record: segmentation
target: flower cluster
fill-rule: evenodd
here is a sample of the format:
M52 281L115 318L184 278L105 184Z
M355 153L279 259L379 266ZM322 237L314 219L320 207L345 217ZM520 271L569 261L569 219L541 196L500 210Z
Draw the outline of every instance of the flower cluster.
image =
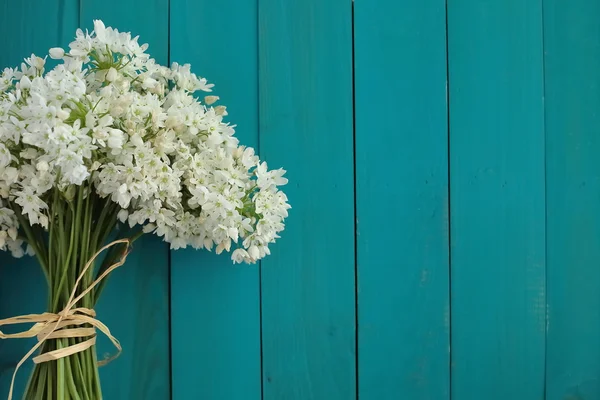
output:
M216 245L216 252L231 251L234 262L254 262L269 254L269 246L283 229L289 207L286 196L278 187L287 183L283 170L268 170L266 163L259 160L253 149L239 145L233 126L223 120L227 113L225 106L212 106L220 99L212 94L199 99L194 92L210 92L213 85L191 72L189 65L160 66L146 53L147 45L138 45L138 38L105 26L101 21L94 21L94 32L78 31L68 53L59 48L50 49L50 57L63 62L45 73L45 59L34 55L24 60L20 68L4 70L0 77L0 248L20 257L25 252L19 230L25 224L47 228L52 222L52 202L58 192L68 202L76 188L84 187L107 204L118 205L115 216L127 224L161 236L175 249L188 246L210 249Z

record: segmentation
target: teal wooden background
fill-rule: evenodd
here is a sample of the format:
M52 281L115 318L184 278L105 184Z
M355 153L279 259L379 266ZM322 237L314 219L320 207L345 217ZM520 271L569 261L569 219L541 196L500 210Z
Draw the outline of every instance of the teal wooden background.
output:
M600 18L600 3L595 0L201 0L0 0L0 67L13 65L32 52L43 54L50 47L68 44L77 27L91 28L93 18L139 35L159 62L191 62L195 71L214 82L242 141L257 148L270 165L286 167L291 182L286 190L293 206L287 229L270 257L258 266L232 266L227 256L185 250L173 252L155 238L142 239L125 266L113 275L97 311L125 346L123 356L101 370L106 400L393 400L600 400ZM2 255L0 263L0 318L44 310L44 281L33 260L16 261ZM32 343L25 341L1 341L0 346L0 398L5 394L14 365ZM29 372L23 370L17 380L21 389ZM105 340L98 351L111 350Z

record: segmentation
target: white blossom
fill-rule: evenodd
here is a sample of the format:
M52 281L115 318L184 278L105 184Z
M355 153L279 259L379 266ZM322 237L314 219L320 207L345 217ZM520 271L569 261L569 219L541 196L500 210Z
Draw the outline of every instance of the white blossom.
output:
M94 192L104 201L119 204L115 218L133 228L160 236L175 249L186 247L213 249L217 252L231 251L232 261L253 263L271 253L268 246L280 236L289 207L286 195L277 188L288 183L283 169L269 170L250 147L241 146L235 135L235 126L223 120L227 113L225 105L211 106L221 99L213 94L197 99L193 92L211 92L213 87L206 79L192 73L190 65L173 63L170 68L160 65L146 53L148 45L139 45L138 38L109 27L97 20L91 33L78 30L67 52L61 48L50 48L49 56L63 62L48 72L44 71L46 58L31 55L17 68L5 68L0 75L0 248L20 257L28 250L17 232L20 228L18 213L30 224L49 228L53 194L59 192L63 198L72 201L75 186L83 186Z

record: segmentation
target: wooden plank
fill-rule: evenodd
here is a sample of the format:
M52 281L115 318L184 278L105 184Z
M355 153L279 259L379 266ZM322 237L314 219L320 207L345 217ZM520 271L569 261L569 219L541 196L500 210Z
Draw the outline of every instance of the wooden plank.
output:
M364 400L407 399L432 399L441 400L449 398L449 304L448 159L447 94L445 0L401 1L390 0L362 1L356 0L354 13L356 134L358 283L358 324L359 396Z
M346 400L356 397L355 358L355 267L354 244L352 81L352 21L350 0L259 0L259 46L260 144L261 156L274 168L282 166L289 171L290 184L285 188L293 208L282 238L272 249L272 255L262 262L262 324L264 400L290 399L313 399Z
M172 252L172 316L173 398L177 400L198 399L257 400L261 398L260 315L259 267L244 265L233 266L228 253L217 256L206 251L182 250ZM231 0L213 1L171 0L171 60L181 63L191 63L193 71L216 85L214 91L228 108L229 120L236 125L237 135L243 144L256 147L258 143L257 0Z
M1 252L0 261L0 319L35 313L40 313L46 311L47 284L39 265L34 258L13 259L8 253ZM5 397L8 393L15 366L28 351L36 344L36 340L0 340L0 397ZM15 382L15 398L21 398L34 365L30 359L19 370ZM6 333L14 333L23 330L24 326L3 328L2 331Z
M123 347L123 352L120 357L100 370L104 399L124 399L164 400L170 398L170 385L168 269L168 249L158 237L144 237L136 242L132 253L123 267L112 275L99 302L97 309L100 318L108 325ZM98 351L101 356L105 352L114 352L113 347L106 338L100 337Z
M452 398L463 400L523 400L542 399L544 395L545 297L545 209L542 15L541 2L514 0L457 0L449 3L448 14L449 59L451 238Z
M124 350L119 358L100 370L104 399L132 399L161 400L168 399L170 395L169 324L169 285L168 246L155 237L145 237L138 241L125 266L111 277L97 307L99 318L108 325L115 336L120 340ZM80 0L80 27L93 30L93 19L101 19L106 25L140 36L140 43L149 43L149 52L158 62L167 64L168 58L168 0L155 0L146 2L143 8L136 0ZM106 339L100 337L99 352L112 351L112 347Z
M548 400L581 399L593 399L600 397L600 295L600 246L600 112L600 48L598 44L600 5L598 1L584 0L562 1L544 0L545 69L547 201L548 313L546 392Z
M0 56L0 68L19 66L24 57L29 57L32 52L39 56L44 56L51 47L68 45L75 33L77 27L78 1L68 0L60 2L60 7L43 0L21 1L5 1L0 4L0 34L7 39L3 41ZM47 289L45 280L39 266L34 258L13 259L8 253L0 252L0 319L31 313L39 313L46 310ZM0 398L5 397L8 393L11 378L16 364L35 343L35 340L0 340ZM15 398L20 398L33 367L33 361L28 361L19 371L17 376ZM7 328L6 331L17 331L21 327Z

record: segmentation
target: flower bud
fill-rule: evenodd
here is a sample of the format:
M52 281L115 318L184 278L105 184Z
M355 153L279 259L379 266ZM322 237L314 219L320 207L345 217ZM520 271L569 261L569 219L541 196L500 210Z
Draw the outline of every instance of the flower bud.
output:
M62 59L64 56L65 52L62 48L58 47L54 47L56 48L52 48L49 50L49 54L52 59Z
M259 259L260 255L260 252L257 246L256 245L252 245L248 250L248 253L253 260L255 260Z
M60 110L57 110L56 116L60 119L64 121L65 120L70 116L70 113L66 110L62 109L58 109Z
M118 74L117 70L113 67L111 67L108 71L106 75L106 79L108 82L112 82L116 80L118 76Z
M36 165L37 170L41 172L45 172L49 170L49 164L45 161L39 161Z
M223 106L222 105L214 107L215 112L217 115L224 116L228 115L227 111L226 110L226 106Z
M31 86L31 81L28 76L24 75L21 79L19 85L20 89L29 89Z
M208 96L206 96L205 95L204 100L207 105L215 104L214 103L219 100L219 97L217 96L212 95Z
M154 88L158 83L156 80L150 77L146 77L143 81L142 83L142 87L145 89L147 89Z
M239 159L243 154L244 148L241 146L233 150L232 154L234 158Z
M77 190L75 185L69 185L66 190L62 193L64 198L69 202L70 202L75 198L76 190Z
M156 229L156 225L154 224L149 223L145 225L144 225L142 229L144 233L151 233Z
M31 65L40 71L44 69L45 61L46 60L42 58L34 55L32 55L31 60Z
M125 209L123 209L118 212L118 218L121 222L125 222L127 219L129 214L127 210Z

